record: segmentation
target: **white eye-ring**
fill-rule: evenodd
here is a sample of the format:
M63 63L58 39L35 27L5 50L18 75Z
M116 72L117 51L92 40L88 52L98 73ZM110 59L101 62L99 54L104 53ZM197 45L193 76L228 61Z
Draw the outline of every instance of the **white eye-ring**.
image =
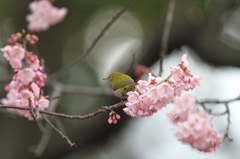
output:
M112 80L112 76L111 77L110 75L109 80Z

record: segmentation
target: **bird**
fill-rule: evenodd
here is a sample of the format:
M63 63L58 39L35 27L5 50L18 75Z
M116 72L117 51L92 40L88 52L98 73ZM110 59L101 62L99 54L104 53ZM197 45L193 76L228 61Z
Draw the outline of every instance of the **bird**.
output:
M111 84L113 91L114 95L119 98L121 98L121 100L126 99L127 99L128 95L126 94L130 91L134 91L135 89L136 84L134 80L129 76L125 74L118 72L112 72L108 77L103 79L104 80L108 80Z

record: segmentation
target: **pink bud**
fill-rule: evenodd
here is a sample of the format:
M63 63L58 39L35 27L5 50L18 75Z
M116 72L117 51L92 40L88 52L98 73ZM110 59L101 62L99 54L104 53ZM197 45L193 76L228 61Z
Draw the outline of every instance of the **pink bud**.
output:
M112 123L117 124L117 120L116 119L112 121L114 122Z
M31 46L32 45L39 41L39 39L36 35L32 35L30 41Z
M120 118L121 118L119 114L117 114L115 115L118 120L120 120Z
M112 120L116 120L116 118L114 114L112 117Z
M11 44L17 43L16 42L18 38L16 34L12 34L8 40L8 43Z
M111 117L108 118L108 123L111 124L113 123L113 121Z

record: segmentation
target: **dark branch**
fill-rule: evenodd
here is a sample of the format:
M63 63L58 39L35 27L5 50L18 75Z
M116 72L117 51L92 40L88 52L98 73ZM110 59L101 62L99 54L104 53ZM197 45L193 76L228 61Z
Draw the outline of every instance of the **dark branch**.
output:
M45 121L56 131L62 136L62 138L66 139L66 140L70 146L71 147L76 147L77 145L75 143L71 142L69 138L67 138L69 137L65 135L52 124L45 116L41 114Z
M176 3L176 0L171 0L169 4L169 6L166 19L163 31L163 33L161 41L161 50L159 54L160 60L160 67L159 76L161 76L163 69L163 60L168 49L168 42L170 34L172 23L173 18L174 14L175 7Z
M240 96L237 97L232 99L226 100L219 100L215 99L215 100L212 99L200 101L197 101L197 104L201 105L204 110L209 114L214 116L218 116L227 115L227 124L224 135L224 138L226 138L231 142L234 140L229 136L229 132L231 121L230 117L231 113L230 115L229 103L240 100ZM206 104L224 104L225 108L225 111L220 113L213 113L211 109L206 108Z
M227 118L228 124L227 122L226 130L224 136L226 138L231 142L234 140L230 137L229 136L229 131L231 122L230 117L230 112L229 107L227 102L225 105L225 106L227 114Z
M197 104L221 104L233 102L240 100L240 96L237 97L232 99L226 100L211 99L201 100L203 101L197 101Z
M32 117L34 122L36 122L37 118L37 117L33 109L32 104L30 98L29 101L29 107L30 113Z
M119 107L125 104L125 102L120 102L111 106L104 106L100 109L92 113L90 113L86 115L69 115L60 113L50 112L51 111L38 110L40 114L44 114L48 115L55 116L63 118L72 119L78 119L83 120L88 119L94 117L99 114L101 113L105 113L111 110ZM29 110L29 108L26 108L14 106L8 106L0 105L0 108L7 108L23 110ZM32 108L35 110L36 110L36 108Z

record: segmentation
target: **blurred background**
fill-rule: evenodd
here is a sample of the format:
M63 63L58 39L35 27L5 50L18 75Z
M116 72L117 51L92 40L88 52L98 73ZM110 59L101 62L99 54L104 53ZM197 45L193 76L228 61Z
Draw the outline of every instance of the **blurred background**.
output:
M53 130L45 151L37 158L31 151L40 141L42 134L36 124L24 118L11 116L4 113L0 113L0 154L3 159L39 158L46 159L73 159L77 158L90 159L153 159L157 158L166 159L186 158L207 159L237 159L240 154L238 150L240 144L239 129L237 124L240 119L239 115L240 111L238 107L239 102L235 102L230 105L232 123L230 129L230 134L234 142L225 141L216 152L208 154L201 153L189 147L178 142L171 131L172 126L164 114L172 107L170 106L149 118L131 118L123 113L120 108L115 111L122 116L117 125L108 125L108 113L98 115L94 118L82 121L78 120L54 119L63 124L69 138L77 144L78 148L71 148L62 137ZM240 0L177 0L169 42L169 47L164 64L163 78L169 74L169 68L178 64L183 54L187 53L190 60L190 71L203 77L203 84L194 91L190 92L200 99L210 98L227 99L233 98L239 95L240 65ZM168 8L169 0L153 0L151 1L139 1L116 22L108 31L87 58L85 63L68 72L59 78L60 82L75 86L83 86L99 89L103 91L107 90L111 87L108 82L101 80L113 71L127 72L131 66L133 54L135 55L134 63L142 64L152 68L156 75L159 71L159 55L162 32ZM96 1L86 0L73 0L69 1L55 0L54 5L60 8L65 6L68 10L68 14L62 22L43 32L34 33L41 39L37 44L27 48L45 60L46 72L51 75L81 55L89 46L102 29L123 6L127 1L107 0ZM0 1L0 48L5 47L8 37L12 34L27 28L26 16L29 12L28 6L31 1L27 0ZM67 114L84 115L99 109L103 105L111 105L120 101L115 96L94 95L75 93L61 94L55 111ZM217 132L223 133L227 122L225 116L213 120ZM10 68L1 56L1 63L0 72L4 80L12 73ZM10 81L1 80L0 98L5 97L4 85ZM51 94L53 90L51 85L47 84L44 94ZM215 109L220 111L224 109L220 106ZM132 70L129 74L134 78Z

